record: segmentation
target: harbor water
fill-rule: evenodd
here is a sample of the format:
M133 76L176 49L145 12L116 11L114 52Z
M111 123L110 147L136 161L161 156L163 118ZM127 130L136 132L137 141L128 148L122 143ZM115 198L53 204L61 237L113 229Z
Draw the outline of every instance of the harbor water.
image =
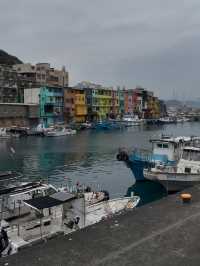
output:
M44 180L57 186L66 185L70 187L76 186L77 182L84 185L88 185L96 189L103 189L109 191L111 197L117 197L129 194L133 191L142 198L141 203L145 203L162 197L166 195L166 191L159 185L151 182L142 182L135 184L134 176L129 168L123 163L116 160L116 155L119 147L126 147L130 149L134 147L150 149L149 138L162 134L172 134L176 136L200 135L200 123L196 122L189 122L182 124L171 124L159 126L137 126L120 130L97 131L93 130L78 131L77 135L53 138L43 137L25 137L6 140L0 140L0 154L1 170L13 170L23 173L23 181Z

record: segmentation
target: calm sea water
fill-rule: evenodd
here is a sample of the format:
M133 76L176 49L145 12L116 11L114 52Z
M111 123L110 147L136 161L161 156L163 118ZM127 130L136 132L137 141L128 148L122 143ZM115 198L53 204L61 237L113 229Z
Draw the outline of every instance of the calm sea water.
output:
M134 176L129 168L122 162L117 162L116 157L117 151L119 147L129 147L150 148L149 138L161 134L161 133L179 135L200 135L200 122L189 123L173 125L134 127L122 130L99 132L91 130L79 132L77 135L64 137L53 138L31 137L8 140L0 140L0 170L15 170L21 172L24 180L47 180L57 186L64 185L75 185L78 181L83 184L108 190L112 197L122 196L134 190L136 194L141 195L143 203L154 200L167 194L160 186L153 183L141 183L135 184ZM12 146L16 152L13 156L10 150Z

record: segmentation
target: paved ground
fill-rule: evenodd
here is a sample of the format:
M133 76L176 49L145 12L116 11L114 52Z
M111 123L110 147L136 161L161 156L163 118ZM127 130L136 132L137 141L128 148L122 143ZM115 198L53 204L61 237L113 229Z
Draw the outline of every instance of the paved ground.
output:
M0 259L0 265L17 266L56 266L77 265L100 266L107 265L112 266L138 265L136 266L179 265L186 266L200 265L200 187L190 189L193 199L191 204L183 204L180 199L179 195L173 195L153 203L131 211L125 214L117 216L113 219L103 222L67 236L59 236L45 243L40 244L24 249L17 254L9 257Z

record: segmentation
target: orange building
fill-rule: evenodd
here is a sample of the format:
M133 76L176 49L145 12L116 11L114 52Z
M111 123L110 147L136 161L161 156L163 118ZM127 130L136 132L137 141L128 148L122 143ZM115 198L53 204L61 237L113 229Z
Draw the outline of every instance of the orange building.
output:
M65 121L68 122L72 121L77 122L84 122L86 121L87 113L87 109L86 102L85 91L82 89L78 89L73 87L69 87L65 89L64 94L64 113Z

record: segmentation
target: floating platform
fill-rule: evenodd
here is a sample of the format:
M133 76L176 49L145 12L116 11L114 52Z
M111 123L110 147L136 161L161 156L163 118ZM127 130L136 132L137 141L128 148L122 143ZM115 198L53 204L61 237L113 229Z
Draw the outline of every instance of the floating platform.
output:
M106 265L112 266L139 265L147 266L172 265L199 265L200 259L200 186L185 190L192 195L192 199L190 203L183 203L180 194L172 195L157 201L121 214L102 222L65 236L61 235L47 241L42 241L39 243L21 250L19 253L0 259L0 265L25 266L55 266L82 265L93 266L97 265L101 266Z

